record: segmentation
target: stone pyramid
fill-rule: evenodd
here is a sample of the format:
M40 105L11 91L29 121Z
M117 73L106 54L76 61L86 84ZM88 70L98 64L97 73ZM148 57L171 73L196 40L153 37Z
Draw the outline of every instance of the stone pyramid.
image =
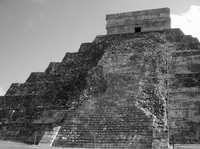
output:
M191 144L200 142L200 100L199 96L200 66L200 44L198 40L188 35L184 35L180 29L171 29L165 22L169 23L168 13L168 9L164 9L132 12L110 16L119 26L112 27L112 19L108 28L108 35L97 36L93 42L81 44L79 51L75 53L67 53L61 62L51 62L44 72L37 72L31 73L27 80L23 84L16 83L12 84L5 95L0 97L0 139L17 141L34 144L64 147L93 148L126 148L149 149L167 149L170 144ZM140 16L136 20L136 27L131 28L126 26L134 25L135 13L140 14L144 20L142 22ZM138 24L138 19L144 24ZM149 15L152 18L145 20ZM156 27L152 28L153 25L158 26L156 31Z

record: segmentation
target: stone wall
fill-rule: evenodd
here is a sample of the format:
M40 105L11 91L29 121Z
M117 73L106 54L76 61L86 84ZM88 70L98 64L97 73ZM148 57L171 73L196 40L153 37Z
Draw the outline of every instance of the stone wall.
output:
M111 14L106 16L107 26L106 24L107 34L111 34L130 33L134 33L136 27L140 27L141 28L141 32L152 31L154 31L168 29L170 28L170 12L169 8L163 8L159 9L156 9L140 11L123 13L115 14Z

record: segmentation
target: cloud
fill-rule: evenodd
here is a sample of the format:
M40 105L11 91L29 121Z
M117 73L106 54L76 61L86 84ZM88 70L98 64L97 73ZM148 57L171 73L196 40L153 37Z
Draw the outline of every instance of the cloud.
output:
M4 89L1 87L0 88L0 96L3 96L5 93Z
M185 12L179 15L173 14L171 15L172 23L172 28L180 28L185 34L189 35L193 35L193 36L198 38L200 41L200 20L199 22L200 16L200 6L192 5L187 12Z

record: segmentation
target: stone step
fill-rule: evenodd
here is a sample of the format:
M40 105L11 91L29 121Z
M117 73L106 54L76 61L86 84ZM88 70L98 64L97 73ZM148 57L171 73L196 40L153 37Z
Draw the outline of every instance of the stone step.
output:
M55 110L49 109L51 110L45 110L41 112L40 113L37 118L35 118L32 122L32 124L39 124L37 125L42 124L40 125L45 124L49 124L60 123L63 119L66 113L66 110Z
M179 88L171 88L167 89L167 93L172 94L177 93L181 94L179 93L194 93L199 94L200 92L200 91L199 87L181 87Z
M81 58L82 54L83 53L79 53L75 52L73 53L67 52L64 57L62 61L62 63L72 63L73 61L73 63L77 61Z
M90 48L92 44L93 43L88 42L86 43L82 43L79 49L79 52L82 53L90 50Z
M55 139L58 134L59 130L60 130L61 126L57 126L55 127L51 130L49 130L45 131L45 132L42 138L39 143L39 145L48 144L49 146L53 146L52 145Z
M169 69L169 73L195 73L200 72L200 50L199 51L198 50L199 54L199 55L194 55L192 54L192 55L184 56L180 55L179 57L173 58L171 63L172 67ZM191 53L190 52L186 52L187 54L191 54ZM181 52L178 53L181 54Z
M169 79L168 82L168 87L173 88L188 87L196 87L200 86L200 73L184 73L180 74L181 73L177 74L174 74L173 76L174 78Z
M48 74L44 72L32 72L26 81L26 83L42 82L49 82L58 81L62 79L62 77L60 75L56 74Z
M183 38L182 39L178 41L175 42L177 43L175 43L177 47L177 50L181 50L179 51L186 49L195 49L193 48L198 49L200 48L200 44L197 38L195 38L190 35L185 35L181 37Z
M200 144L190 144L186 145L188 144L184 144L182 145L175 145L175 148L173 149L200 149Z
M188 66L194 64L192 65L196 64L200 64L200 55L198 56L191 56L186 58L184 57L175 58L173 61L173 66L175 66L188 65Z
M42 82L47 83L60 82L67 81L65 82L69 81L68 82L72 81L73 78L71 74L67 74L66 72L66 74L52 73L48 74L50 73L38 72L33 72L33 74L32 72L28 78L25 83L38 83Z
M174 74L172 73L177 74L180 73L178 74L182 73L186 74L187 73L199 73L200 71L200 64L192 64L190 65L185 64L181 65L175 65L175 67L170 71L169 72L170 74Z
M34 95L28 95L20 96L22 95L18 95L14 96L0 96L0 111L5 110L19 110L25 107L23 106L26 105L31 105L31 108L37 111L52 109L55 110L66 110L71 106L69 102L69 105L68 105L52 104L48 102L50 100L47 98L42 96ZM52 101L57 100L57 98L53 98L52 96ZM66 100L63 98L59 98L59 100Z
M56 92L58 90L62 88L63 84L67 84L66 83L63 79L62 81L46 82L41 82L27 83L29 82L25 83L13 83L10 87L6 93L6 96L15 96L22 95L20 96L27 95L43 95L48 92L53 91L51 92Z
M113 144L117 143L117 146L120 146L120 143L123 146L129 141L127 135L131 133L134 134L148 138L149 142L145 142L143 143L151 144L152 132L153 127L152 126L151 118L147 117L141 110L136 109L132 109L131 113L133 113L128 117L125 116L121 117L117 117L118 120L110 118L103 114L98 113L94 113L89 115L85 117L82 117L76 114L76 118L70 118L74 116L75 115L71 112L69 116L68 114L68 119L66 119L64 124L60 130L56 140L55 141L55 145L57 146L70 147L68 146L81 147L94 147L94 145L102 144L107 144L112 146ZM126 113L126 107L123 108L121 112L123 113L123 110L125 110L124 113Z
M171 55L174 57L178 57L181 56L185 57L195 55L200 55L200 50L198 49L190 49L192 50L187 50L175 52Z
M58 67L59 67L60 63L61 62L51 62L48 66L46 70L45 69L45 73L50 74L55 74Z

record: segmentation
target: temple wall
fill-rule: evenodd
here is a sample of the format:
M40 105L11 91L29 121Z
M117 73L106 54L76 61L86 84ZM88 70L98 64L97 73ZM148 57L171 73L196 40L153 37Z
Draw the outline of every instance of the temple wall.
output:
M106 17L107 25L106 23L107 34L111 34L130 33L134 33L136 27L140 27L141 28L141 32L154 31L162 30L171 28L170 27L170 10L167 8L164 8L160 9L156 9L141 11L132 12L115 14L107 15Z

